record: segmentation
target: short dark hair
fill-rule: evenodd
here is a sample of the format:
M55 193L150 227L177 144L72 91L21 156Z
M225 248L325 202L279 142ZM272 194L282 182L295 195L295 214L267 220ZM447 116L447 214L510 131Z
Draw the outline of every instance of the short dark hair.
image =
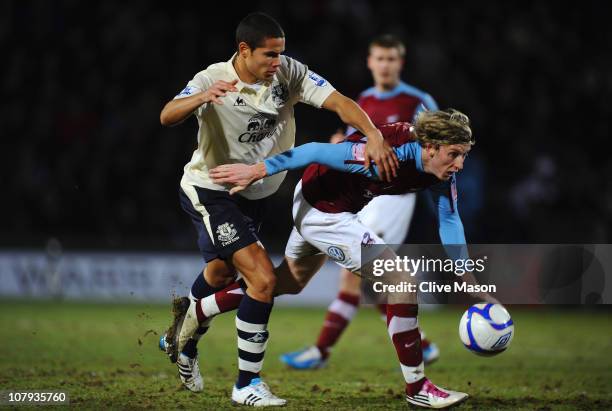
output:
M403 42L399 38L394 35L390 34L383 34L376 37L370 42L369 49L376 46L384 48L395 48L399 51L400 57L404 58L405 54L405 46Z
M278 22L270 16L261 12L255 12L244 17L238 25L236 31L236 47L242 42L244 42L252 49L262 46L266 38L280 38L285 37L284 31Z

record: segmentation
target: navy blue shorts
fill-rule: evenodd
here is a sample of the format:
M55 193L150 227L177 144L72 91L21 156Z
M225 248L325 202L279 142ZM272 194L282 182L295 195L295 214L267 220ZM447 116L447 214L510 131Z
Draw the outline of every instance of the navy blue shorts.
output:
M239 195L230 196L228 192L207 189L195 186L190 186L195 190L190 192L190 197L181 189L179 194L182 207L191 218L198 234L198 245L206 262L219 258L223 260L229 259L233 253L259 240L258 233L261 227L261 222L265 207L266 199L256 200L249 200Z

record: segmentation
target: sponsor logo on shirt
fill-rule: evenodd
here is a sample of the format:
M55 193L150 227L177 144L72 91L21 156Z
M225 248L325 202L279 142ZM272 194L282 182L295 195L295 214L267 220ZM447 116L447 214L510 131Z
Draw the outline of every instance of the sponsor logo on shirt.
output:
M237 230L235 229L233 224L227 222L218 226L216 231L218 236L218 240L221 242L221 246L226 246L235 242L240 238L237 234Z
M277 108L282 106L288 101L289 95L287 86L283 83L279 83L272 86L271 96L274 104Z
M386 122L389 123L394 123L398 121L399 121L399 114L395 114L387 116Z
M333 259L339 262L340 262L344 261L346 257L344 253L339 247L335 246L330 246L327 250L327 254Z
M178 95L179 96L191 95L195 91L195 87L191 86L188 86L184 88Z
M309 79L317 86L319 87L323 87L327 82L326 80L314 72L313 71L309 71L308 74Z
M248 120L247 125L247 131L238 136L238 141L242 143L253 143L258 142L272 135L276 127L276 116L262 113L257 113Z
M234 106L246 106L246 104L243 98L241 97L237 97L235 101Z

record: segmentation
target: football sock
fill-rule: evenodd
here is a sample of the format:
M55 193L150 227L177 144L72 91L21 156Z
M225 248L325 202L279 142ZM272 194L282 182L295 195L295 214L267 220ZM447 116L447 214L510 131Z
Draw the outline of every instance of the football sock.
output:
M185 344L183 348L182 353L190 358L194 358L197 354L197 349L196 344L197 346L197 341L194 339L189 339Z
M425 380L424 367L422 357L421 339L417 321L418 305L410 304L387 304L387 326L389 335L395 348L406 384L406 393L411 396L417 394L420 390Z
M269 334L267 330L267 326L272 309L274 303L267 303L258 301L245 294L240 303L236 317L236 323L238 338L238 359L239 373L236 385L237 388L242 388L250 384L251 380L258 377L262 367Z
M213 287L206 281L204 277L203 272L200 272L197 276L191 288L191 297L194 299L201 299L206 297L224 288L225 287Z
M197 276L192 286L189 298L195 300L199 300L210 296L219 291L224 289L224 287L213 287L207 282L202 272L200 272ZM209 329L212 317L210 319L201 321L200 326L196 331L194 335L186 344L182 352L191 358L194 358L197 354L197 344L200 339Z
M329 356L329 351L336 343L356 313L359 303L359 296L346 293L340 292L336 298L329 307L325 318L324 323L319 335L316 345L321 353L323 360Z
M424 351L431 343L427 338L426 340L426 334L421 329L421 347ZM377 304L376 307L379 311L384 317L385 321L386 319L387 304Z
M210 319L204 326L202 325L197 329L193 337L188 340L183 348L182 353L191 358L195 358L197 354L197 344L200 338L208 331L209 327Z
M196 302L196 315L201 327L208 327L208 325L214 316L224 312L231 311L238 308L245 294L243 289L247 286L242 279L206 297L201 299Z

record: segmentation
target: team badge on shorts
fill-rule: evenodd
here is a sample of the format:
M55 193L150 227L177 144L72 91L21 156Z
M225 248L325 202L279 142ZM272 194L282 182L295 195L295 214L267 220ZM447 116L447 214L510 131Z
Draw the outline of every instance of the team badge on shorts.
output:
M218 240L221 242L221 246L226 246L238 240L240 237L236 236L237 232L233 224L225 222L227 223L222 224L218 226L216 231L218 236Z
M340 262L344 261L346 257L344 253L339 247L335 246L332 246L327 249L327 254L333 259L339 262Z

